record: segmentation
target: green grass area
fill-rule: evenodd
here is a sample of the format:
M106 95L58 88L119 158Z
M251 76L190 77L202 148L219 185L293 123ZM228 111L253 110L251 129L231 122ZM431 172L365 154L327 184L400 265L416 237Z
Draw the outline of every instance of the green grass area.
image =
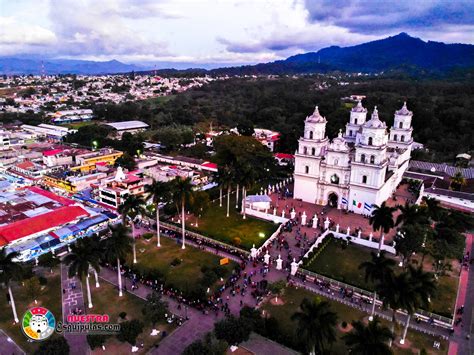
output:
M349 324L354 320L362 320L367 318L367 314L354 308L345 305L331 300L302 289L292 288L285 288L282 298L285 304L281 305L273 305L269 302L265 303L262 308L267 314L276 318L280 327L283 332L293 339L297 339L296 329L297 323L291 320L291 316L299 309L299 306L304 298L312 300L323 300L329 302L333 311L337 313L338 317L338 329L337 334L338 338L331 349L331 353L336 354L347 354L348 350L341 338L344 333L340 327L343 321ZM395 346L392 348L395 354L407 354L416 353L423 348L434 354L447 354L448 341L436 339L433 337L410 330L408 331L407 339L411 344L411 349L401 349ZM437 340L441 342L441 349L437 352L432 348L433 342ZM401 326L397 325L396 330L397 337L401 335L403 330ZM384 325L390 327L390 322L383 320Z
M342 249L342 243L332 238L330 241L317 257L312 260L305 268L316 273L344 282L351 285L371 291L373 290L373 285L369 282L365 282L365 276L364 271L359 269L359 266L362 262L371 260L371 249L359 245L351 244ZM431 303L430 311L443 316L450 317L454 310L458 284L458 277L454 276L441 276L438 280L438 289L436 295L432 298ZM402 269L396 266L395 272L401 272Z
M162 104L172 100L176 98L176 95L169 95L165 96L161 96L148 99L147 99L143 101L150 105L150 108L155 108L161 106Z
M154 337L150 336L152 325L144 319L142 312L145 300L125 291L122 297L118 297L118 292L115 286L103 280L100 280L100 287L96 289L94 279L91 277L91 289L93 308L86 310L90 314L108 314L110 319L110 323L119 323L123 321L119 316L122 311L127 313L125 320L139 319L145 323L145 327L143 332L137 339L137 344L143 343L144 347L137 353L144 354L161 340L161 332L165 331L169 334L176 326L170 325L164 320L154 327L160 331L160 334ZM115 336L111 336L107 341L105 345L108 353L121 354L130 354L131 345L127 343L122 343L117 340ZM95 349L94 352L103 353L103 349ZM86 291L84 283L84 293Z
M218 266L221 258L217 256L187 245L186 249L182 250L181 245L170 239L161 237L161 248L156 247L156 237L148 241L141 239L137 241L137 263L133 266L142 273L148 273L151 271L157 271L163 276L166 286L176 288L186 293L195 291L201 287L201 282L203 275L200 269L204 266L211 268ZM228 277L237 264L231 261L230 263L224 266ZM170 265L175 258L181 260L181 264L174 266ZM127 264L132 265L131 256Z
M72 123L64 124L62 126L72 129L78 129L85 126L96 124L99 122L91 120L93 121L84 121Z
M13 284L12 290L20 323L16 324L13 323L13 314L10 306L5 296L7 290L2 288L2 297L0 297L0 328L20 346L26 353L33 353L38 347L38 343L34 342L29 342L27 337L23 333L21 327L21 323L24 313L30 308L36 306L41 306L51 310L57 321L62 320L61 280L60 280L59 268L52 273L44 272L43 276L47 277L47 285L41 290L41 294L37 298L38 304L35 304L33 299L27 293L21 284Z
M277 230L278 224L262 220L248 216L244 220L241 214L235 209L235 194L230 200L230 210L229 217L226 217L227 207L227 200L223 197L222 207L219 207L219 201L213 202L210 207L202 217L198 221L198 227L190 226L196 222L194 217L187 221L189 230L194 230L204 235L230 245L235 245L247 250L251 250L253 243L258 248ZM240 243L235 243L235 238L239 238Z

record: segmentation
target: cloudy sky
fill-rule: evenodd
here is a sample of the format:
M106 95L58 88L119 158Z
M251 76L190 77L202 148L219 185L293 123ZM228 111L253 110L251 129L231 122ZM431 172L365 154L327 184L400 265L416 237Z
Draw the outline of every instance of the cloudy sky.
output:
M0 55L9 56L24 54L37 54L50 57L103 60L116 59L126 62L154 62L159 61L205 63L252 63L280 59L298 53L317 50L330 45L346 46L405 32L422 39L449 42L474 43L474 0L210 0L0 0Z

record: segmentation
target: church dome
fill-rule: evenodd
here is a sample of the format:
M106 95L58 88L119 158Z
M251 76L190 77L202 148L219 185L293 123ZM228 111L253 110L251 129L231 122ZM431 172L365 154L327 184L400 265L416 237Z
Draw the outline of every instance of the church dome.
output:
M407 107L406 102L404 102L404 104L402 108L400 110L396 111L396 115L405 116L411 116L413 115L412 111L409 111Z
M370 120L365 123L364 127L373 128L386 128L386 124L379 119L377 107L375 106Z
M312 115L307 117L306 120L306 122L315 123L323 123L327 122L325 117L321 116L321 115L319 112L318 106L316 106L314 111Z
M354 107L350 110L353 112L367 112L367 109L362 106L362 103L360 99L355 107L354 105Z

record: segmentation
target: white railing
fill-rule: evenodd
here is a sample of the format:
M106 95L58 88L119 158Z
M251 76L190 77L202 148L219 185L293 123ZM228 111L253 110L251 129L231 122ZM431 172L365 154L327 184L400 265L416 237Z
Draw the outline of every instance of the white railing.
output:
M284 224L280 224L280 225L276 231L272 234L270 238L266 240L262 246L257 250L257 255L260 255L264 248L265 248L276 238L277 238L280 233L282 228L283 228Z
M379 242L377 241L369 240L361 238L363 237L354 236L334 231L330 231L334 236L335 238L339 239L343 239L347 241L348 241L348 238L352 243L364 246L369 248L378 250L379 248ZM381 249L390 253L396 255L396 250L393 246L385 245L387 244L382 244Z
M290 219L279 216L267 213L263 211L256 210L248 208L246 208L246 214L249 215L262 219L276 223L281 223L283 224L285 223Z

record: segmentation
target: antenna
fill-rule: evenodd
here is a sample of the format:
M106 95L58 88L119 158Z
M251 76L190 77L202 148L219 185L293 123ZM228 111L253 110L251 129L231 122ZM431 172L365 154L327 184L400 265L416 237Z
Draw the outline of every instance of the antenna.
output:
M46 77L46 73L43 59L41 62L41 66L40 73L42 78L44 79Z

